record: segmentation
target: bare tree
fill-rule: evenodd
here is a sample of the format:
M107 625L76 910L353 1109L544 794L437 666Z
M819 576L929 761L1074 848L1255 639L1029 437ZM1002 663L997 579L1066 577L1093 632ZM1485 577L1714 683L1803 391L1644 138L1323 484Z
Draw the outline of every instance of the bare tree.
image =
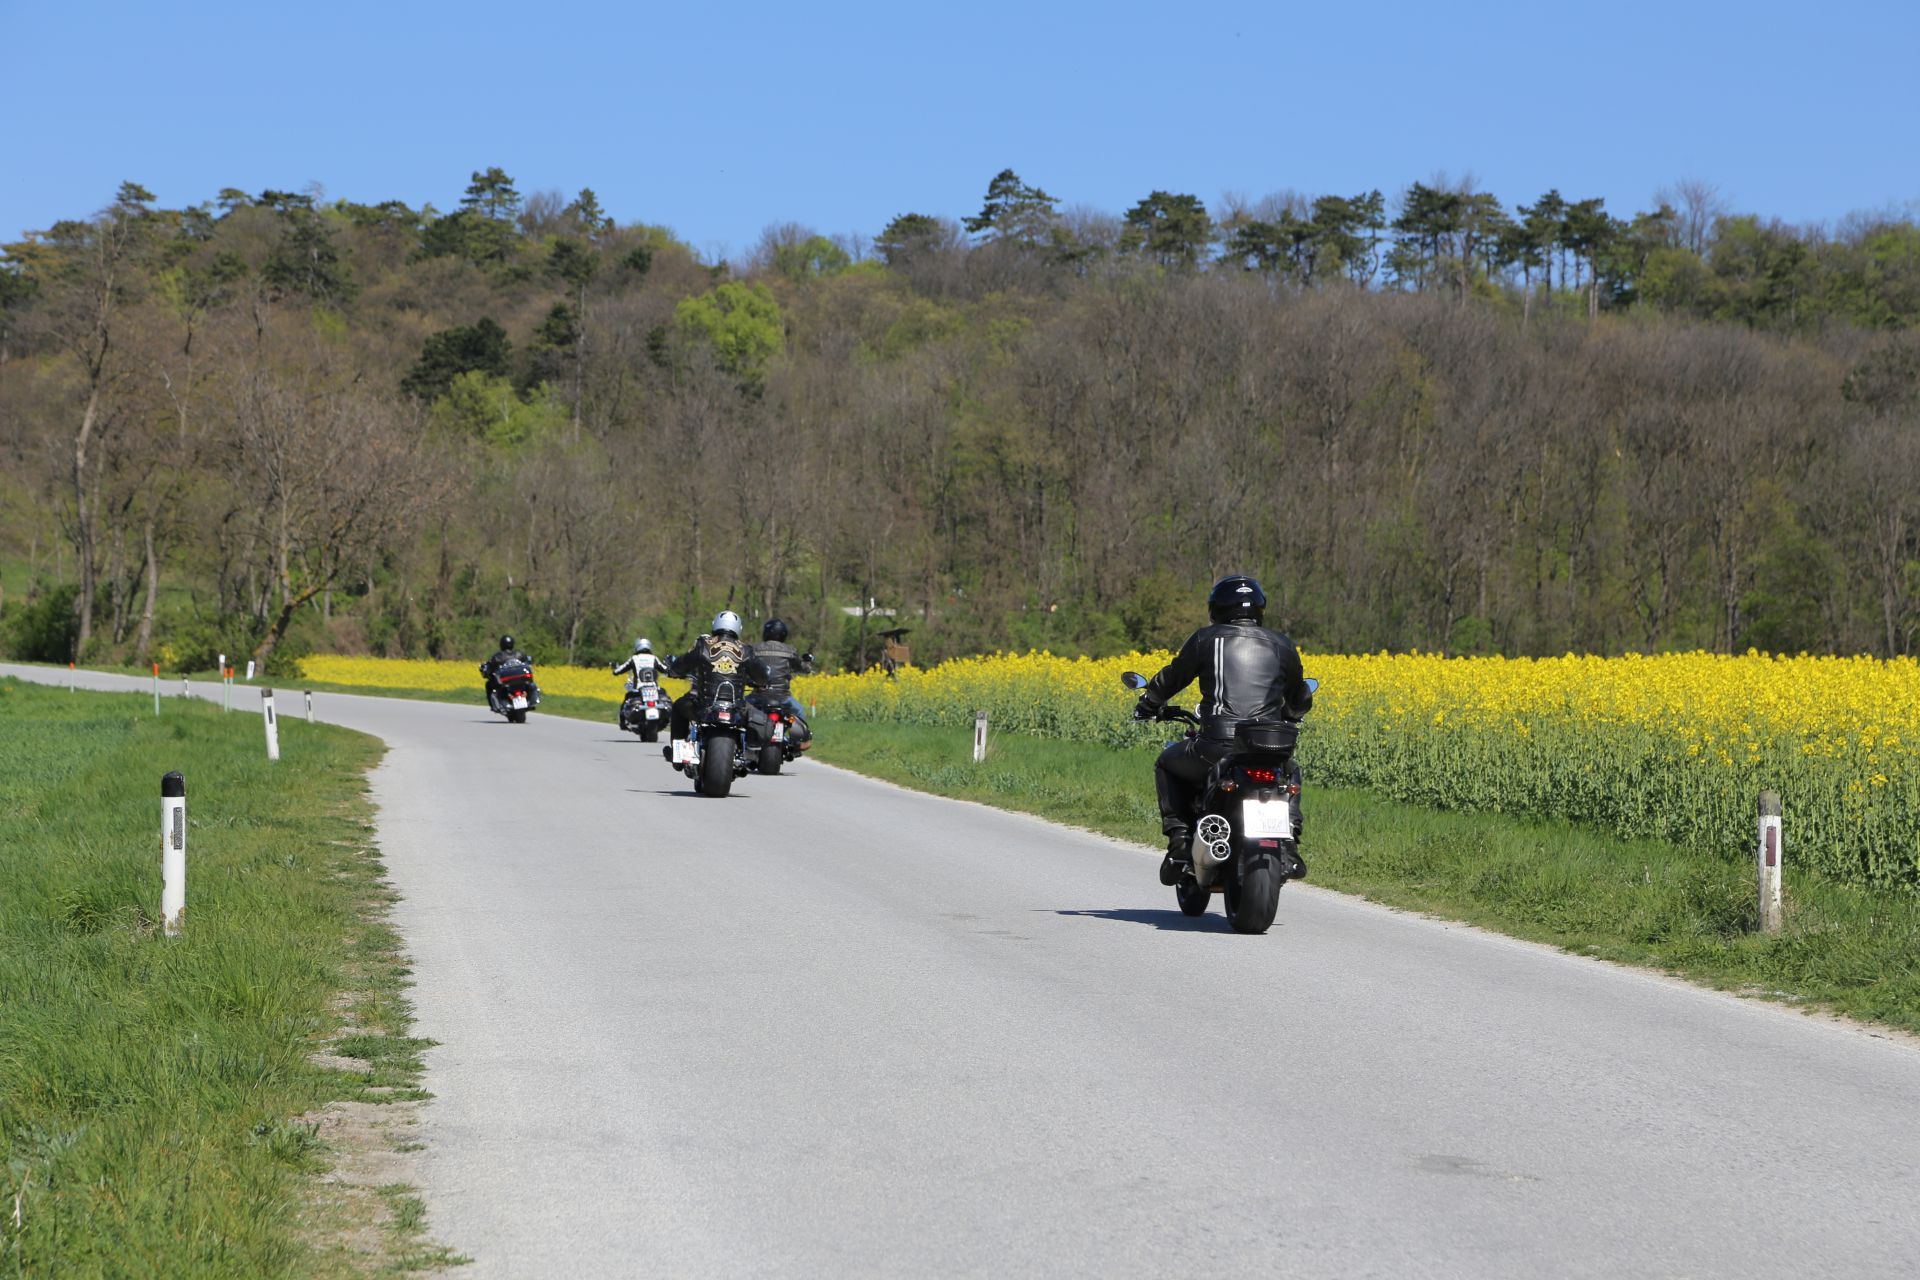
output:
M1681 246L1698 256L1704 257L1711 246L1717 225L1731 210L1717 185L1697 177L1686 177L1658 189L1654 193L1654 206L1666 205L1675 209L1679 216L1676 232Z
M321 372L298 377L258 370L244 379L232 404L230 480L246 501L247 518L270 559L270 580L279 597L252 655L263 663L281 641L299 609L396 544L438 496L438 478L419 455L418 441L407 438L394 407L349 383L343 385Z

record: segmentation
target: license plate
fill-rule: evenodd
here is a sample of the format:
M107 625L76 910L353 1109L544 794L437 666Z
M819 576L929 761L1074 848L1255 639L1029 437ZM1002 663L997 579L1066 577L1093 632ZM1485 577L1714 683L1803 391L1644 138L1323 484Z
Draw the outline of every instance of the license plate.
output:
M525 709L528 705L528 701L526 695L522 694L514 694L512 698L512 707L515 709Z
M1286 799L1248 799L1243 806L1243 836L1254 839L1263 838L1292 838L1291 804Z
M772 729L772 740L777 743L785 741L785 728L783 724L776 723Z
M652 705L647 705L645 712L645 718L649 720L654 720L659 718L659 711L657 707Z

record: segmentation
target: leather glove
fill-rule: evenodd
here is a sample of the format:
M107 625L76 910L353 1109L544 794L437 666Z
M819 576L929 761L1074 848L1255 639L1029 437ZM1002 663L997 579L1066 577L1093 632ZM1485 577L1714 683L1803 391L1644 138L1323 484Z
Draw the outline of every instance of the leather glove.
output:
M1157 719L1159 714L1159 707L1152 702L1149 697L1143 695L1136 703L1132 713L1133 718L1137 721L1149 721Z

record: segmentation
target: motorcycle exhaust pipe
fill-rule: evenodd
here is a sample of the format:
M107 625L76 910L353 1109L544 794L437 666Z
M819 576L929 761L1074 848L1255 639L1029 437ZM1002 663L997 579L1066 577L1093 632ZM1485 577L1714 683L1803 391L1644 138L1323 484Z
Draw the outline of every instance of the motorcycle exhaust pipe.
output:
M1210 884L1219 868L1231 858L1233 850L1231 823L1219 814L1207 814L1199 821L1192 846L1195 878L1202 885Z

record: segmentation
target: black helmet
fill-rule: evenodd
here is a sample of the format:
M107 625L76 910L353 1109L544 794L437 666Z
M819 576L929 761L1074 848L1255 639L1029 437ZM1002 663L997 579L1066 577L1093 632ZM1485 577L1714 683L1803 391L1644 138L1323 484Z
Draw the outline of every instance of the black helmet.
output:
M510 651L515 648L514 639L511 635L502 635L499 639L499 646L502 651Z
M776 617L768 620L763 627L763 640L775 642L783 642L787 640L789 633L788 625L781 619Z
M1241 618L1250 619L1257 623L1262 620L1266 603L1266 595L1258 582L1250 576L1236 574L1221 578L1213 585L1208 598L1209 615L1213 623L1218 624Z

